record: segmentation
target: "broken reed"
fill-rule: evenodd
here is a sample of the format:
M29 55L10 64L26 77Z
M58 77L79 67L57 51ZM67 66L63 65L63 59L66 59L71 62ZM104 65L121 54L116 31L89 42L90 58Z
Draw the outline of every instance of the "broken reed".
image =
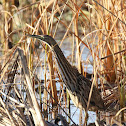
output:
M61 109L57 104L58 102L61 106L65 106L64 110L70 114L70 102L65 102L69 100L69 96L64 93L64 89L62 85L61 78L58 74L58 69L52 53L49 48L42 44L43 48L45 48L45 58L40 56L37 51L37 49L35 46L36 40L32 40L27 44L26 38L24 36L26 31L31 34L49 34L59 40L61 40L61 46L63 41L67 38L69 38L69 41L73 41L73 45L71 52L71 56L72 62L76 65L80 72L84 73L85 65L93 64L93 71L94 75L92 80L97 87L99 82L103 97L107 96L108 90L111 93L116 93L116 100L118 100L121 108L119 109L124 108L125 102L125 91L124 86L126 78L126 59L125 52L120 53L115 56L114 53L126 49L125 40L125 25L118 20L118 18L123 21L125 21L124 1L116 1L102 0L104 1L97 0L98 4L99 3L114 14L118 16L117 18L96 3L92 1L87 1L86 7L85 4L75 0L73 1L70 0L66 2L64 1L58 1L50 0L49 2L43 1L32 4L24 7L20 1L19 5L21 8L18 12L18 10L12 11L15 9L11 6L14 4L16 5L15 1L9 2L11 3L3 1L3 11L1 20L2 24L0 27L1 31L1 45L4 47L3 54L1 57L1 64L2 68L1 75L1 79L9 80L8 75L11 71L10 69L13 65L12 58L10 58L14 51L17 46L21 46L27 58L27 63L30 73L30 80L32 83L34 92L36 95L36 86L38 86L39 93L39 97L36 96L40 109L46 120L49 120L56 117L57 113L63 113ZM14 91L13 101L9 100L8 104L13 103L14 99L18 101L23 101L23 106L28 107L28 103L24 103L26 101L31 98L25 98L25 93L22 92L22 86L27 95L27 83L25 79L21 73L21 62L19 62L18 70L20 76L15 74L13 83L11 83L12 87L10 92ZM121 116L114 113L114 116L110 118L111 122L107 122L112 124L117 121L120 123L124 121L125 115L124 111L122 111ZM19 124L18 118L8 111L6 112L2 111L2 116L6 115L8 120L16 125L12 118L13 116ZM11 106L4 107L4 110L15 108L14 115L18 110L22 116L24 115L23 110L15 106ZM82 55L85 51L87 47L90 53L85 62L83 64L82 59L83 61ZM61 92L57 93L57 87L55 79L58 77L61 83L60 90L61 88ZM37 79L35 75L40 79L42 75L43 73L44 79L44 89L42 89L42 85ZM115 92L111 88L107 89L104 84L114 85L118 88ZM11 52L7 50L10 41L15 45ZM8 92L8 87L1 87L3 93ZM4 97L0 100L3 107L6 103ZM40 70L41 76L36 72L39 70L35 69L40 65ZM112 54L112 56L101 60L101 58ZM32 113L33 117L36 124L37 124L35 115ZM19 30L19 26L16 24L20 22L21 31ZM20 83L16 83L17 76L19 81L21 77ZM4 83L1 82L1 85L8 85L5 81ZM15 95L20 94L21 100ZM17 13L22 16L15 16L14 13ZM94 61L90 62L90 57L92 57ZM27 22L27 19L31 19L31 22ZM110 101L114 101L115 99L111 98ZM67 106L68 104L69 111L67 111ZM10 12L11 16L6 13ZM72 39L71 35L74 36ZM23 120L25 123L27 121ZM27 1L24 2L27 4ZM44 93L41 91L44 90ZM31 103L32 106L34 103ZM72 52L74 49L74 53ZM6 95L7 99L9 99ZM26 115L28 116L28 112ZM75 50L77 53L76 55ZM47 77L49 80L48 82Z

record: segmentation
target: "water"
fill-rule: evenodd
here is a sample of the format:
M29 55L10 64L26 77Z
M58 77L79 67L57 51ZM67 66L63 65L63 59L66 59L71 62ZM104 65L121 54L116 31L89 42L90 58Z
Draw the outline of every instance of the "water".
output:
M80 109L77 109L74 105L71 105L71 118L74 120L75 123L77 124L79 124ZM96 119L96 113L91 111L88 111L88 115L89 115L88 122L87 122L89 124L89 123L92 123L95 122ZM83 118L83 120L84 120L84 115L85 115L84 111L82 111L82 118ZM82 122L83 125L84 121ZM72 100L71 103L72 103ZM73 114L74 114L74 115ZM73 116L72 115L73 115Z

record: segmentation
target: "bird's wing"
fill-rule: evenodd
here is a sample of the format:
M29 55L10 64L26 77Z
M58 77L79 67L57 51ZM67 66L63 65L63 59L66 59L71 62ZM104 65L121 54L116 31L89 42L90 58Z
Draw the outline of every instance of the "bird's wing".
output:
M79 94L81 96L78 96L79 100L82 104L83 108L84 107L86 106L87 108L87 103L88 101L91 88L92 82L86 78L81 74L77 77L78 89L79 92L75 94ZM93 88L93 89L90 101L90 103L89 107L93 107L102 108L104 107L104 104L100 94L98 90L94 85Z

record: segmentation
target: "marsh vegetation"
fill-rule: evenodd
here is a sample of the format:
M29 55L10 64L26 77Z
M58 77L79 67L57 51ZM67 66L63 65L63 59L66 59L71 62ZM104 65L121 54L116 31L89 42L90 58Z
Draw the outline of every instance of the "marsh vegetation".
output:
M76 110L74 113L72 108L71 110L72 103L59 73L56 60L53 53L47 45L35 39L28 38L26 34L37 34L35 35L47 34L51 36L55 39L70 63L78 68L79 72L90 79L99 90L105 103L108 107L109 111L96 112L99 120L95 120L95 125L111 125L116 124L120 126L126 124L126 115L125 111L126 99L126 32L126 4L125 0L91 0L93 1L85 0L43 0L39 1L35 0L4 0L0 2L0 57L0 125L31 125L29 126L36 125L49 125L49 123L56 123L60 120L64 126L69 125L76 125L76 120L80 120L78 125L86 125L85 115L82 110L78 110L79 114L75 120ZM66 48L65 50L63 45L67 45ZM86 54L85 58L82 57Z

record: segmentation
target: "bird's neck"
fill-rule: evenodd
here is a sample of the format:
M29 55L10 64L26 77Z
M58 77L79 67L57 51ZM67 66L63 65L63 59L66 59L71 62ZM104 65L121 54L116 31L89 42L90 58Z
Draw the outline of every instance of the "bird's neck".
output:
M57 60L59 67L64 68L62 69L67 69L67 67L73 67L71 65L66 58L63 53L59 46L57 46L59 45L55 46L53 50L54 50Z
M66 81L67 81L67 77L70 77L70 75L69 75L72 71L71 72L72 68L72 67L70 63L68 62L63 53L57 44L54 48L53 46L54 53L55 52L56 57L60 70L61 75L63 80Z

